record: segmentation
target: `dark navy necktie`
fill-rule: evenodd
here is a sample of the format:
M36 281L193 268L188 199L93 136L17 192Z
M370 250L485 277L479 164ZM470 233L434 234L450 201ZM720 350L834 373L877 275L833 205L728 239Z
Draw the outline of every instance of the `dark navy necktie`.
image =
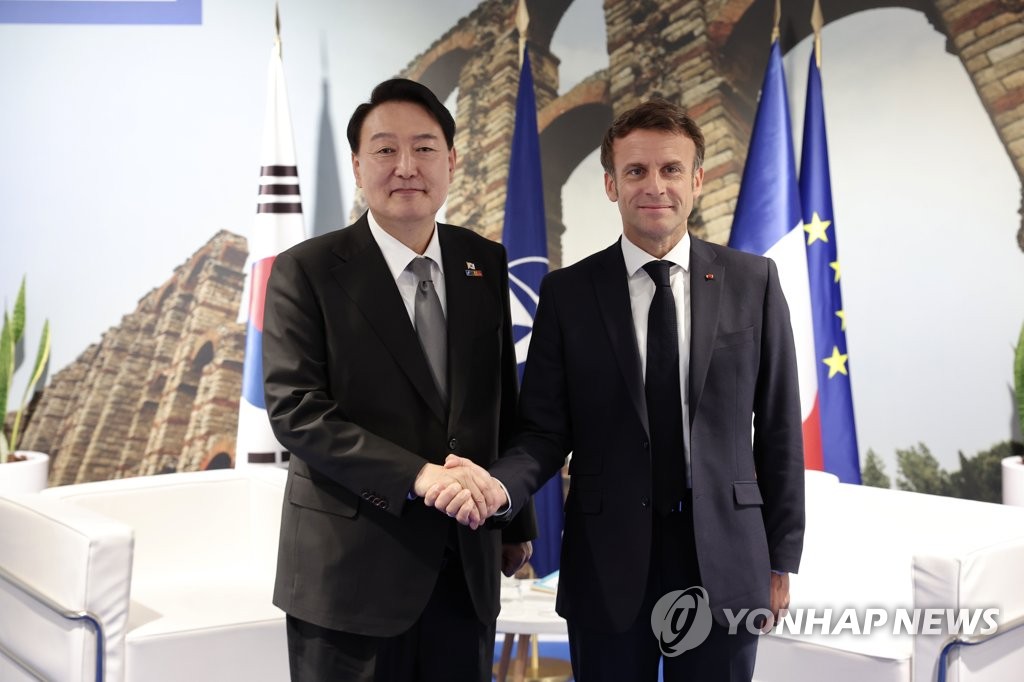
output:
M650 306L648 320L645 389L651 442L654 507L663 514L678 510L686 489L686 469L684 447L680 382L679 333L675 301L670 285L670 269L673 263L663 260L647 262L644 268L655 284L655 292Z

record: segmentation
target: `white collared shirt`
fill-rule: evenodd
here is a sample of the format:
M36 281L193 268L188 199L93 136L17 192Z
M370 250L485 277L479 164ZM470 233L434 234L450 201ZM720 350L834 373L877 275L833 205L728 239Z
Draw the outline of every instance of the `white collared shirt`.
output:
M367 211L367 217L371 234L379 247L394 279L407 310L410 320L415 325L414 301L417 283L415 275L407 269L412 260L421 255L414 251L383 229L375 220L372 211ZM443 311L447 318L446 293L441 253L436 222L431 239L422 255L431 261L431 277Z
M687 481L692 484L690 453L690 441L688 389L690 331L690 283L689 279L690 237L687 231L675 247L662 258L675 263L670 269L670 284L674 299L678 324L681 402ZM645 264L657 259L630 241L624 234L620 241L628 277L628 285L634 329L643 375L646 376L647 331L649 311L656 287L653 281L643 268Z

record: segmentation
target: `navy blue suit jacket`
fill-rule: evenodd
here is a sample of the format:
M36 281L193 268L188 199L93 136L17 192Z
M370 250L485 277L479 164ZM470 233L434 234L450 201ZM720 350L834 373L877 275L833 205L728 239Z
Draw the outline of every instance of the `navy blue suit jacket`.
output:
M566 504L558 600L559 614L610 631L622 631L637 619L647 582L652 532L652 470L643 377L632 320L626 270L619 243L572 266L550 273L543 282L520 399L520 434L512 448L490 470L507 485L515 509L564 464L565 455L571 451L569 492ZM691 238L690 275L691 331L688 396L689 400L694 531L700 571L716 620L725 624L722 608L768 608L771 569L795 573L801 556L804 522L802 431L796 362L788 309L773 261Z

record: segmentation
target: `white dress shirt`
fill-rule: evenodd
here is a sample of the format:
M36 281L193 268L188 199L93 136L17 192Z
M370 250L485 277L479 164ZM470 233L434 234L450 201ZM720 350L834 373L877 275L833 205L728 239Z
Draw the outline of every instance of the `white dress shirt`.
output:
M385 231L374 219L372 211L367 211L367 218L372 236L380 249L395 281L408 313L410 320L415 328L415 298L417 283L415 275L407 269L412 260L421 255L411 249L396 238ZM431 261L431 278L441 304L442 310L447 318L446 293L440 245L436 222L431 239L422 255ZM498 512L499 516L506 515L511 508L508 492L503 483L498 481L505 493L506 498L509 502ZM416 499L416 495L411 490L406 497L411 500Z
M417 284L415 275L407 268L412 261L422 254L418 254L382 228L374 219L372 211L368 211L367 218L371 233L383 255L405 305L410 319L415 327L414 303ZM440 243L438 237L438 231L435 224L431 239L422 255L431 261L431 278L441 304L442 310L447 318L446 293Z
M682 420L687 483L692 488L688 392L690 324L690 283L688 274L690 255L690 238L687 232L676 246L662 258L675 264L670 269L670 284L674 299L678 324L680 385L682 412L680 416ZM642 267L649 262L659 260L632 243L624 234L620 241L628 277L628 284L634 329L643 374L646 378L647 335L649 311L656 287L652 279Z

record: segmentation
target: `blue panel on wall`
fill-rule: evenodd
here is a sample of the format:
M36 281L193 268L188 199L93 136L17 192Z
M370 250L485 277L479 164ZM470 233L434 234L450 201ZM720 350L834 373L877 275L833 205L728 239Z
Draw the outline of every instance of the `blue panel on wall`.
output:
M202 0L0 0L0 23L85 24L200 24L202 16Z

